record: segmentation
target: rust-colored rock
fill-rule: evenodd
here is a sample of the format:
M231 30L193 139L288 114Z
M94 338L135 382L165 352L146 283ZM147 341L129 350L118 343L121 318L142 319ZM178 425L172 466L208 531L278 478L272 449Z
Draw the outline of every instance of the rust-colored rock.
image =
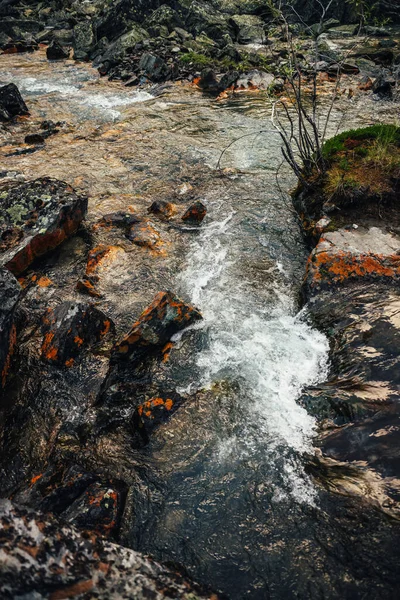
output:
M368 229L347 230L343 229L325 234L321 238L318 244L310 256L307 267L307 281L310 289L352 281L362 280L381 281L394 281L400 278L400 238L388 232L373 227Z
M182 220L190 224L201 224L205 217L207 212L205 205L201 201L197 201L188 208L182 217Z
M143 312L128 334L115 346L115 356L120 359L129 360L150 350L158 347L162 347L170 340L173 335L202 318L200 312L194 307L186 303L169 292L160 292L155 298L151 305Z
M63 182L46 178L37 180L12 187L0 194L0 266L6 266L15 276L23 273L32 262L60 244L77 230L87 211L87 198L76 194L70 186Z
M54 309L47 312L43 319L43 330L44 336L41 351L42 359L52 364L67 367L71 367L82 350L99 341L115 329L113 323L105 314L89 304L69 302L64 302Z
M96 287L100 279L99 272L104 264L108 264L119 251L119 247L101 244L89 251L85 275L83 278L78 281L77 288L80 292L85 293L93 297L101 297L101 294Z
M176 211L175 205L170 202L162 200L157 200L152 203L148 210L148 212L157 216L162 219L166 219L167 220L171 218Z
M0 272L0 390L4 387L9 373L12 355L15 349L16 337L16 330L14 322L14 315L15 307L18 301L21 290L20 285L11 273L5 269L1 269Z

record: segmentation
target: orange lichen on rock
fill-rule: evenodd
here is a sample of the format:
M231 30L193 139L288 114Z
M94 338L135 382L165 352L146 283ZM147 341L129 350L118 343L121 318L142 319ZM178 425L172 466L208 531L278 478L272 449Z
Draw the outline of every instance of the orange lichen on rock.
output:
M47 360L52 361L56 360L58 355L58 351L56 347L52 345L55 333L51 331L45 334L41 349L42 354Z
M334 252L324 251L322 252L317 252L311 256L308 265L308 272L312 279L315 283L323 281L328 282L343 282L348 279L355 278L361 278L369 276L376 277L393 278L400 275L400 256L392 255L394 256L367 254L354 255L350 252L340 251Z
M43 477L43 474L38 474L40 475L34 476L31 480L31 485L33 485Z
M52 280L49 278L45 276L41 276L36 282L38 286L44 288L48 287L53 284Z
M8 347L8 353L5 361L3 367L1 374L1 379L2 387L4 387L7 379L11 364L11 360L16 346L17 334L15 325L12 325L9 338Z
M146 402L138 407L137 411L140 417L145 416L150 419L154 419L155 417L153 410L157 408L161 408L166 410L170 412L174 404L173 400L169 398L165 399L159 397L155 397Z

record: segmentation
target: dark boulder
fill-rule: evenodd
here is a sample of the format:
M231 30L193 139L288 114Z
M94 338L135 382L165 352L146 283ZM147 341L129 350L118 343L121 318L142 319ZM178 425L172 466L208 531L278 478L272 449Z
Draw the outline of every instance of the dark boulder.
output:
M396 82L394 77L390 76L381 75L381 76L377 78L373 84L372 89L373 93L381 98L391 99L393 94L393 90Z
M46 55L48 60L64 60L69 58L69 54L68 50L63 47L60 43L56 41L52 41L48 47L46 51Z
M0 120L8 121L9 120L16 116L29 114L28 109L16 85L11 83L4 86L0 87Z
M29 135L25 136L25 140L24 140L26 144L34 145L39 144L44 144L45 142L45 138L43 135L39 134L27 134Z
M207 212L205 205L201 201L197 201L188 208L182 217L182 220L190 224L201 224L205 217Z
M49 309L43 319L43 332L44 336L41 351L42 359L54 365L71 367L82 350L98 342L103 338L114 331L114 326L111 320L102 312L90 304L70 302L63 302L53 310Z
M11 187L1 194L0 217L0 265L5 266L16 275L20 274L36 259L59 245L77 230L87 211L87 198L79 195L66 183L48 178L43 178Z
M12 355L15 348L16 338L16 330L14 322L14 314L16 305L21 291L21 287L13 275L7 269L0 269L0 335L1 339L0 348L0 389L4 387L10 368Z
M194 307L186 303L169 292L160 292L149 307L142 313L130 331L115 347L113 354L114 359L130 361L141 358L153 350L162 348L171 338L175 334L202 318L200 312Z
M21 508L6 500L0 500L0 542L2 551L0 593L3 598L15 598L19 597L40 599L49 598L84 598L95 597L99 600L114 598L125 600L139 600L171 598L178 600L212 600L219 600L216 594L206 593L176 570L171 571L160 564L134 551L109 542L93 532L82 534L74 527L27 508Z
M210 68L205 68L201 73L199 84L203 91L218 94L221 90L220 84L216 77L214 70Z

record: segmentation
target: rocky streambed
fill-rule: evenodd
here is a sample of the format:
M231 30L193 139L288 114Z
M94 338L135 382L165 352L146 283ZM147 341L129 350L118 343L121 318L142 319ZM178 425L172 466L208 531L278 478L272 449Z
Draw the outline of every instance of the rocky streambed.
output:
M317 232L305 242L298 213L304 221L304 206L294 206L287 192L296 182L283 166L277 187L276 172L281 165L280 138L269 122L270 100L263 92L217 100L204 96L196 86L176 84L140 92L100 79L94 69L68 61L48 63L43 49L30 55L0 55L0 82L18 84L30 112L0 129L1 147L1 354L2 383L1 442L2 547L0 576L4 597L66 598L217 597L192 583L190 577L233 598L395 598L398 584L397 384L398 362L398 241L396 207L373 214L342 211L334 232L308 207L307 232L312 220ZM344 77L331 122L333 135L338 129L393 121L395 102L376 102L371 92L362 92L350 75ZM321 81L321 99L335 86L335 82Z

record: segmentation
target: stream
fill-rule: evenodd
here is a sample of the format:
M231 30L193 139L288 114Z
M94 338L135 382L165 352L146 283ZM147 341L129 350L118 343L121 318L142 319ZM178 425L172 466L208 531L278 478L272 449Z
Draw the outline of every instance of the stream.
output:
M88 225L109 212L129 207L143 214L154 198L200 198L207 206L207 217L199 231L161 227L166 249L157 256L124 249L103 285L104 298L98 304L112 315L119 333L124 332L157 292L167 287L200 308L204 321L175 338L175 347L159 375L187 400L168 423L156 430L142 453L146 467L129 493L121 537L122 543L160 559L183 564L194 578L226 593L232 599L338 598L345 589L336 569L355 574L345 543L355 523L338 526L344 500L332 497L312 479L307 465L315 453L316 422L298 402L304 389L326 380L329 367L327 338L308 323L306 308L299 312L299 291L308 254L287 193L295 182L281 163L280 138L269 122L269 100L262 94L242 95L220 102L206 97L193 87L178 85L138 92L100 79L92 68L69 61L49 64L42 51L31 56L0 56L0 84L15 81L31 109L31 120L10 128L0 141L2 177L52 176L62 179L89 195ZM15 148L24 148L23 136L45 119L64 122L59 133L48 139L44 147L31 154L14 155ZM221 172L216 167L222 151L238 137L254 131L254 135L233 143L222 157ZM280 168L280 187L276 182L276 169Z

